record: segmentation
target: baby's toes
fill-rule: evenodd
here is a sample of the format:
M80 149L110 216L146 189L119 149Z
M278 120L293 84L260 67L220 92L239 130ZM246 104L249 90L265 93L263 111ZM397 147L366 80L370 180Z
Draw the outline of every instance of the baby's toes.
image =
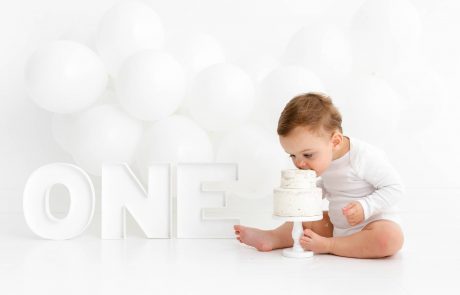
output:
M313 230L307 228L307 229L304 230L304 236L312 238L315 236L315 232L313 232Z
M300 244L303 249L305 250L309 250L310 249L310 245L306 242L301 242Z

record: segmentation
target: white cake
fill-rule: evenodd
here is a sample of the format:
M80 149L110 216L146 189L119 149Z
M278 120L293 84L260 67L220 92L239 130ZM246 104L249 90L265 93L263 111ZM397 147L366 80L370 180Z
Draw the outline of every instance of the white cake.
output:
M281 171L281 187L274 189L274 201L273 205L274 209L274 215L285 217L301 217L322 216L322 189L317 187L316 186L316 173L312 170L305 170L291 169Z

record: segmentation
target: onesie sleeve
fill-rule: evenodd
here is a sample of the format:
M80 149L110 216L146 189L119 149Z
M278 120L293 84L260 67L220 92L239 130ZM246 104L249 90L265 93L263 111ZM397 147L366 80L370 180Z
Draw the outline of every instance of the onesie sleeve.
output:
M372 193L359 200L364 210L365 220L385 210L390 208L403 198L405 190L399 175L389 162L384 153L378 150L361 150L360 153L356 158L357 159L355 164L358 175L374 187L375 191Z

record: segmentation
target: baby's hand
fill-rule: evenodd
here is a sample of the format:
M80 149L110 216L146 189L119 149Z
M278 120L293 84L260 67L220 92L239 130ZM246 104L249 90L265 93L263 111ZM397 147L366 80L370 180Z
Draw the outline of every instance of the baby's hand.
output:
M364 219L364 211L362 205L358 202L353 202L351 203L350 203L342 209L343 213L347 219L348 223L353 226L358 224L362 222Z

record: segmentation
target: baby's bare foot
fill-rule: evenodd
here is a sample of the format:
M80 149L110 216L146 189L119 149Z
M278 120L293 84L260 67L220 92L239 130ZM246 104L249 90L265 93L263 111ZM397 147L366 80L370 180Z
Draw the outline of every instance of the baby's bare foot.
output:
M301 246L306 250L312 251L316 253L330 253L332 249L332 239L321 236L317 234L310 229L306 229L304 230L304 234L301 238L300 241Z
M270 232L268 231L258 229L244 226L240 225L234 225L235 234L237 238L240 242L256 248L257 250L262 251L269 251L273 250L273 238Z

